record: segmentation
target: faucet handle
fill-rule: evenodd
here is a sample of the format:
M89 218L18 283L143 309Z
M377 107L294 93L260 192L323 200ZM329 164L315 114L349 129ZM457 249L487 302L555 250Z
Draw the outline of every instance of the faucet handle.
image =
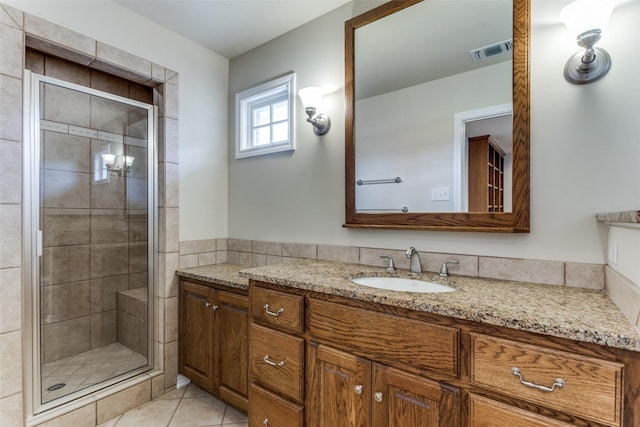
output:
M387 259L389 260L388 265L386 269L389 271L394 271L396 270L394 262L392 257L387 255L383 255L379 258Z
M456 260L448 260L443 263L441 267L439 275L442 277L448 277L449 275L448 269L448 265L458 265L460 261Z

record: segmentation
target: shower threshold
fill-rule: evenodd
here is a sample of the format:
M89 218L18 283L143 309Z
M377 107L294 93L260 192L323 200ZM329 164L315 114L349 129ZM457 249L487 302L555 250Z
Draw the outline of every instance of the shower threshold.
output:
M114 343L72 356L45 364L42 368L42 402L45 403L126 373L147 365L146 357L118 343Z

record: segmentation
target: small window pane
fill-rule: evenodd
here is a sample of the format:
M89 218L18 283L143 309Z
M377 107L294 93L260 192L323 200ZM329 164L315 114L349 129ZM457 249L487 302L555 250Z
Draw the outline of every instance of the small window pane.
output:
M272 80L241 92L236 93L236 139L235 150L237 159L259 155L295 150L294 129L293 123L295 116L293 109L295 97L295 73L290 74Z
M288 100L277 102L272 105L273 109L273 116L272 121L276 122L286 120L288 119Z
M254 126L258 126L265 125L270 123L270 109L268 105L266 106L260 107L255 109L254 112Z
M254 130L254 136L253 141L255 146L267 145L271 143L270 138L270 130L268 126L264 127L256 128Z
M286 141L288 140L288 122L283 122L281 123L276 124L272 126L273 134L273 142L276 143Z

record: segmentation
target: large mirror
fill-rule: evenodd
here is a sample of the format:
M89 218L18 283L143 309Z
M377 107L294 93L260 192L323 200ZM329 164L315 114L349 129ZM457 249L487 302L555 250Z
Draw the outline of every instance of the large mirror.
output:
M529 232L529 50L530 0L406 0L387 3L346 22L345 90L346 96L346 227L360 228L416 229L512 232Z

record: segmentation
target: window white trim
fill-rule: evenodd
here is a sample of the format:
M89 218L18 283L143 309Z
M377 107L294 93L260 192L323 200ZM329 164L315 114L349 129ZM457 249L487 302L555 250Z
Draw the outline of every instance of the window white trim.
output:
M295 73L288 74L235 94L235 158L237 159L285 151L295 151L294 125L295 121ZM270 125L281 124L288 121L288 139L276 142L270 142L266 144L256 145L252 137L253 123L252 113L255 107L270 105L286 99L288 103L288 116L286 120L270 120Z

